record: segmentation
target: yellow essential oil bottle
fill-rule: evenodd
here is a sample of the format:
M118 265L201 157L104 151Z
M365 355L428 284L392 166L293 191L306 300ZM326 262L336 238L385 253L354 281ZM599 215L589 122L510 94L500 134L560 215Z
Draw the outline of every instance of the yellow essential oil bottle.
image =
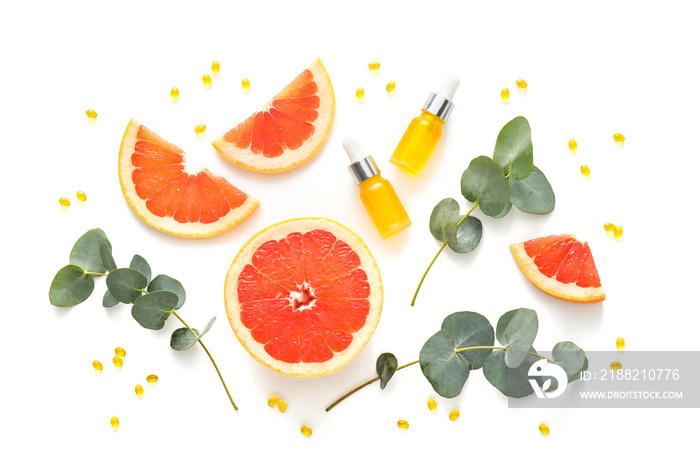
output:
M373 222L384 240L411 225L411 221L391 184L387 180L380 176L380 171L371 155L365 155L356 140L350 136L343 140L343 146L351 161L349 170L360 188L360 197Z
M442 135L442 126L451 113L454 107L452 100L460 82L456 76L449 76L437 93L431 93L423 106L421 114L412 120L394 152L390 160L392 164L412 176L416 177L420 174Z

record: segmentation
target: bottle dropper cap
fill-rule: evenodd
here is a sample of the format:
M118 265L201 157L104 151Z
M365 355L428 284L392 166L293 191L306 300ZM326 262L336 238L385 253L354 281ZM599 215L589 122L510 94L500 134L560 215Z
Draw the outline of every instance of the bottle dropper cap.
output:
M353 137L346 137L343 141L343 146L351 162L348 168L356 182L358 184L380 173L380 171L371 155L366 155Z
M437 93L431 93L425 103L423 109L431 113L444 121L449 117L454 107L452 102L455 93L460 83L458 76L450 75L445 81Z

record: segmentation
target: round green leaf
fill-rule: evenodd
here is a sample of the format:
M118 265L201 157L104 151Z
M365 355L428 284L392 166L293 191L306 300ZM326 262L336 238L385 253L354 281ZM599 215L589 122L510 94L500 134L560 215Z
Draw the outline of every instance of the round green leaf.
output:
M150 266L146 260L139 254L134 255L130 264L129 268L136 270L142 273L146 278L148 283L151 279L151 270Z
M555 208L555 196L551 186L545 176L537 167L533 167L531 175L521 181L511 177L507 180L510 186L510 202L523 212L542 215L550 213Z
M161 291L170 291L174 293L178 296L178 302L175 309L179 309L184 305L186 297L185 289L179 281L166 275L161 274L155 277L148 285L148 292Z
M107 287L114 298L123 303L133 303L142 293L148 284L146 277L139 271L129 268L120 268L109 273L106 280Z
M510 209L511 211L512 204L509 200L506 204L506 205L502 212L495 216L492 217L494 218L502 218L509 213Z
M201 338L199 333L197 329L192 328L192 332L191 330L185 327L175 330L171 336L170 345L172 349L179 351L183 351L189 349L196 344L200 337Z
M101 259L103 264L107 271L111 272L117 268L116 264L113 257L112 252L111 246L106 242L102 241L99 246L99 250Z
M110 289L107 289L103 297L103 307L108 308L112 307L120 303L119 302L116 298L115 299L112 295L109 290Z
M457 351L461 349L476 347L486 347L494 345L494 330L487 318L480 314L473 312L465 311L463 312L457 312L447 316L443 321L442 326L442 330L451 340L453 349L462 354L469 360L471 369L478 369L482 367L484 359L492 352L492 349L478 349L463 351Z
M495 350L485 359L483 369L484 375L489 382L506 396L517 398L521 398L532 394L534 391L528 380L528 373L530 366L541 359L527 353L524 361L516 368L511 368L506 365L504 350ZM535 348L530 348L530 352L536 353Z
M468 253L474 250L478 245L481 239L483 230L481 221L475 217L469 216L457 227L458 222L449 224L445 229L445 239L452 250L458 253Z
M80 303L86 300L91 294L94 288L94 281L92 277L86 274L84 270L80 267L75 265L67 265L58 271L51 284L49 292L49 298L52 305L60 307L69 307Z
M518 368L526 358L536 336L538 328L538 319L535 310L520 308L507 312L502 315L497 324L496 333L496 337L500 343L506 347L504 356L505 364L510 368Z
M584 357L584 363L580 371L576 373L572 376L569 378L569 382L572 382L576 380L580 379L582 371L588 371L588 368L589 362L587 358L588 357Z
M97 228L88 231L77 240L70 254L70 264L75 265L90 273L105 273L107 269L102 261L100 251L100 243L103 242L112 247L104 232L101 229Z
M377 374L380 378L380 388L383 390L386 386L389 380L392 378L398 367L398 361L394 354L388 353L382 353L378 358L376 364L376 370Z
M564 369L570 381L576 375L580 373L584 365L586 358L584 351L574 343L569 341L564 341L556 344L552 351L552 358L555 363Z
M526 118L519 116L507 123L500 131L495 146L493 159L501 166L504 174L519 180L529 176L533 168L533 149L531 139L531 128Z
M504 209L508 202L510 194L510 188L501 168L493 159L485 156L480 156L472 160L468 168L464 171L461 181L461 190L464 197L471 202L478 202L480 208L484 214L494 217L500 214Z
M168 291L157 291L142 296L137 299L132 307L132 315L137 322L143 327L154 330L158 330L163 328L165 322L168 318L178 302L178 298L176 294Z
M451 198L447 198L440 201L434 208L431 214L429 226L431 234L439 241L445 241L445 230L448 225L455 225L460 219L460 208L458 202Z
M428 339L420 351L419 361L422 372L437 393L446 398L452 398L460 394L471 369L469 360L464 353L456 353L454 343L443 329Z

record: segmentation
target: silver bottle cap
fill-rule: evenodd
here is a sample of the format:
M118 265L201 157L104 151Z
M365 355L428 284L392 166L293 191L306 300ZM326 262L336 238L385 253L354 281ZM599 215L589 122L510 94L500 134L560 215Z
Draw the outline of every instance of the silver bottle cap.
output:
M443 84L438 93L431 93L425 103L423 109L431 113L445 122L449 117L454 107L452 100L457 89L460 83L459 78L453 75L448 77Z
M348 137L343 140L343 146L351 161L351 163L348 168L356 183L359 184L368 179L381 173L376 163L371 155L365 155L356 140L352 137Z

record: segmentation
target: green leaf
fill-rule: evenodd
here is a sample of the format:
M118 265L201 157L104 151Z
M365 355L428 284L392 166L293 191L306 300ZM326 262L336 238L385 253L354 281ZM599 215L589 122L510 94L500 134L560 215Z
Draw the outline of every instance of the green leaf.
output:
M460 208L458 202L451 198L447 198L440 201L434 208L431 214L429 226L431 234L439 241L445 241L445 230L448 225L455 225L460 219Z
M101 241L99 245L99 251L102 263L108 272L114 271L117 267L112 254L112 250L111 245L103 241Z
M495 350L485 359L483 369L484 375L489 382L506 396L517 398L522 398L535 392L529 382L528 373L530 366L541 359L526 352L526 357L517 368L511 368L506 365L505 356L505 351L501 350ZM536 353L535 348L530 348L530 352Z
M494 342L494 330L487 318L480 314L474 312L464 311L454 313L449 315L443 320L442 329L451 339L454 343L454 347L458 349L477 347L493 346ZM473 349L475 350L461 351L469 361L472 369L480 369L483 365L483 361L492 351L492 349Z
M552 358L554 362L565 370L569 381L571 381L573 377L580 373L584 365L586 358L584 351L575 344L569 341L564 341L556 344L552 351Z
M482 236L482 222L476 217L469 216L457 227L458 222L447 225L445 229L445 239L452 250L458 253L468 253L474 250L478 245Z
M468 168L464 171L461 181L461 191L464 197L471 202L478 202L480 208L484 214L494 217L500 214L504 209L508 202L510 194L510 188L501 168L493 159L485 156L480 156L472 160Z
M192 327L192 331L185 327L175 330L171 336L170 344L171 348L178 351L182 351L187 350L194 346L201 337L197 329L193 328Z
M211 328L216 320L216 318L215 316L210 319L210 320L205 326L199 337L200 340Z
M380 388L383 390L396 371L398 367L398 361L394 354L388 353L382 353L378 358L376 364L376 370L377 374L380 378Z
M130 264L129 268L136 270L142 273L146 278L148 283L151 279L151 270L150 266L144 258L137 254L134 255Z
M123 303L132 303L136 301L148 284L146 277L139 271L129 268L120 268L109 273L106 280L107 287L114 298Z
M52 305L60 307L69 307L80 303L86 300L91 294L94 288L94 281L92 277L86 274L82 268L76 265L67 265L58 271L51 284L49 292L49 298Z
M550 213L555 208L555 196L551 186L545 176L537 167L533 167L532 172L528 177L522 180L518 180L511 177L507 180L510 186L510 202L523 212L542 215Z
M112 247L104 232L98 227L87 232L78 239L73 248L70 254L70 264L75 265L90 273L105 273L107 269L102 261L100 253L100 243L104 242Z
M509 212L511 210L512 204L509 200L506 204L506 205L502 212L497 215L493 216L493 218L502 218L506 216Z
M169 291L158 291L141 296L136 300L132 308L132 316L142 327L154 330L158 330L163 328L165 322L168 318L178 302L178 298L176 294Z
M531 128L526 118L519 116L507 123L500 131L495 146L493 158L502 168L505 175L510 175L518 180L526 178L529 176L533 168L533 149L531 139Z
M120 302L110 293L109 289L107 289L103 297L103 307L108 308L112 307L118 304Z
M584 363L580 371L575 374L571 377L569 379L569 383L570 383L581 378L581 373L584 371L588 371L589 362L587 358L588 357L584 357Z
M178 302L175 308L176 310L181 308L185 304L186 294L185 289L179 281L166 275L161 274L155 277L148 285L148 292L161 291L170 291L174 293L178 296Z
M502 315L497 324L496 333L496 337L500 343L506 347L504 356L505 364L510 368L518 368L526 358L536 336L538 328L538 319L535 310L520 308L507 312Z

